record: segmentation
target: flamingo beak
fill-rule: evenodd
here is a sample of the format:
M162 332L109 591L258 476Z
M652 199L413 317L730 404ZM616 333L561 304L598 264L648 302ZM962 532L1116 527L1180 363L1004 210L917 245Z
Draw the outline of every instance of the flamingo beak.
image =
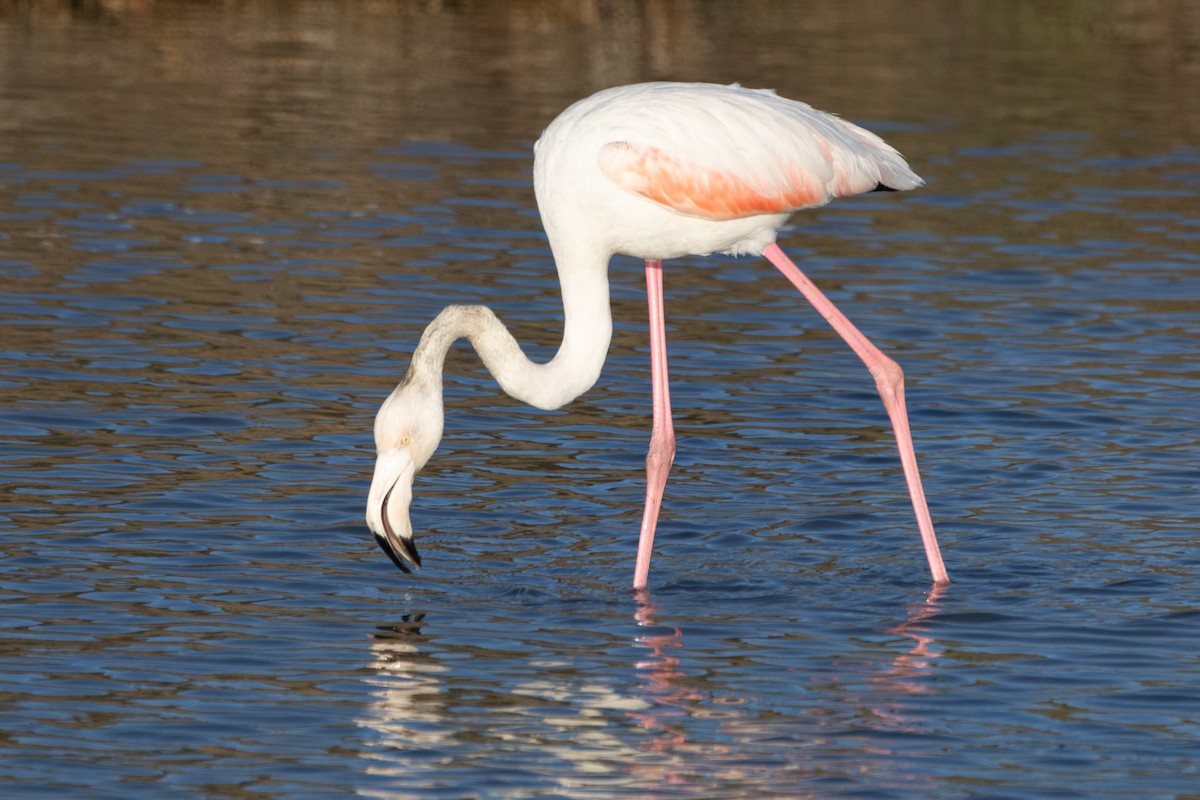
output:
M421 565L421 559L414 542L409 513L412 496L412 484L416 471L416 465L407 450L394 450L378 456L368 500L366 519L369 528L380 546L398 568L407 574Z

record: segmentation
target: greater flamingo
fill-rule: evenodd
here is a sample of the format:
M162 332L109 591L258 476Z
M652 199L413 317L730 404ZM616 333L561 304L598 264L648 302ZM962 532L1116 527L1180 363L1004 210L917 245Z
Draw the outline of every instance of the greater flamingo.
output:
M557 409L592 387L602 370L612 333L607 266L616 252L645 260L651 339L653 426L647 461L647 488L633 582L634 589L646 588L653 540L667 476L676 450L669 398L662 286L662 260L693 254L761 254L777 267L842 337L872 373L897 439L901 462L934 584L949 583L921 484L904 401L903 373L897 363L877 349L774 243L778 230L796 210L824 205L834 198L878 190L909 190L923 183L897 151L869 131L769 91L709 84L651 83L606 89L568 107L546 129L534 147L534 191L560 280L565 319L562 343L554 358L544 365L531 362L495 314L485 306L448 306L425 328L405 377L381 406L374 425L377 458L365 520L382 548L403 572L420 565L409 516L413 479L435 450L443 431L442 374L446 352L458 338L467 338L505 393L541 409Z

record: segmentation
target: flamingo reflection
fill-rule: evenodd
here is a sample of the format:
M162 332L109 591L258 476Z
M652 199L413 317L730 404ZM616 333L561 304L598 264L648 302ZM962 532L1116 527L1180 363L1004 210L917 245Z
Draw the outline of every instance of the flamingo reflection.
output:
M794 670L795 691L813 694L810 706L790 715L767 708L770 699L703 691L703 679L684 670L684 629L660 622L663 613L647 592L638 593L634 622L648 631L634 638L634 646L646 652L632 664L642 684L638 695L645 707L627 714L653 735L640 749L668 757L665 761L642 762L630 768L640 779L655 777L660 784L676 785L697 781L695 755L704 756L703 780L721 782L742 781L751 786L761 777L756 768L746 768L747 754L769 749L773 775L766 785L794 776L799 786L809 776L851 769L858 780L874 774L882 785L915 792L931 788L928 775L895 770L895 742L921 742L906 735L923 731L923 718L907 699L933 690L927 679L935 674L941 651L931 630L946 588L938 586L907 608L903 620L882 630L912 641L888 661L843 658L800 660ZM719 738L704 733L703 719L718 719ZM731 754L742 754L732 763L722 763Z
M941 652L928 627L939 612L939 603L946 591L946 585L934 585L922 601L911 605L907 618L902 622L891 628L887 632L913 639L913 646L905 652L897 655L887 676L887 682L896 689L911 694L921 694L928 691L928 685L918 680L930 675Z
M634 638L635 647L650 650L649 657L637 661L633 666L643 681L642 698L647 704L647 708L628 714L647 730L665 734L652 740L648 748L654 751L676 750L686 743L685 726L672 721L687 718L706 695L686 684L687 676L680 667L680 660L673 652L683 647L682 630L677 626L669 626L669 633L647 633ZM637 626L650 629L659 627L655 616L658 610L654 605L647 591L637 592L637 608L634 616Z

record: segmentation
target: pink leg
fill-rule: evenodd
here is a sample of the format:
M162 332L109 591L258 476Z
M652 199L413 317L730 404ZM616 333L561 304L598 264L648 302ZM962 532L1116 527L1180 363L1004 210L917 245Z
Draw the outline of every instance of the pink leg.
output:
M635 568L633 588L639 590L646 589L655 529L667 479L676 451L669 395L661 262L646 260L646 274L652 369L653 425L651 441L647 459L647 479L646 498Z
M800 270L775 243L764 248L763 255L784 274L847 343L865 364L873 376L895 433L903 470L916 515L920 532L935 585L949 583L949 578L942 559L921 483L904 400L903 374L899 365L873 345Z

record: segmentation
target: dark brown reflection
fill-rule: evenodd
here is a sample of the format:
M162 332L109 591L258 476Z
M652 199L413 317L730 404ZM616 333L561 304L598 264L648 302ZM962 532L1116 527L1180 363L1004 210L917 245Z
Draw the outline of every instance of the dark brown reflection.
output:
M633 2L367 2L348 6L338 2L203 4L168 2L7 1L0 3L0 95L5 101L3 149L16 149L33 137L87 138L91 155L122 150L131 139L142 142L139 150L205 156L208 162L240 163L250 150L266 162L286 162L293 147L373 147L407 137L514 144L529 140L565 103L604 86L650 79L740 81L770 86L856 118L917 122L950 120L1002 139L1020 130L1076 128L1121 140L1123 126L1152 130L1185 144L1195 140L1200 101L1193 89L1200 74L1200 7L1187 0L1128 0L1091 4L907 2L896 0L740 3Z

